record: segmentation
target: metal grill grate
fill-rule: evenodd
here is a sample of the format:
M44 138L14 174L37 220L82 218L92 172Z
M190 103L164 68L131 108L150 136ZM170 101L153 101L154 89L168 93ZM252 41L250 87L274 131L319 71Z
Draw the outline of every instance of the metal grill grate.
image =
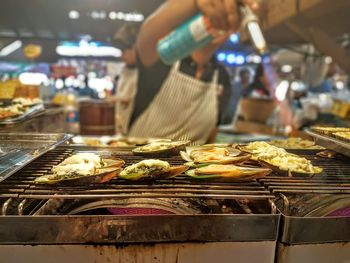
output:
M260 182L270 190L273 194L279 193L286 194L284 193L303 194L350 194L350 159L345 157L341 159L328 159L315 156L303 156L311 160L313 164L322 167L323 171L321 174L313 176L293 177L285 177L271 176L260 179Z
M36 177L50 173L52 166L56 165L75 152L70 149L57 149L48 153L15 174L0 184L0 197L11 198L52 199L67 199L128 198L193 198L216 199L241 199L264 200L274 196L258 182L254 180L240 183L195 182L190 180L185 175L181 175L173 179L164 180L160 180L153 182L129 182L118 179L114 179L107 183L76 187L51 186L41 185L36 185L32 182ZM112 155L126 161L126 166L144 159L124 152L120 153L114 152ZM167 161L173 165L181 164L184 162L178 157L164 157L158 158ZM101 155L111 155L110 152L102 152Z

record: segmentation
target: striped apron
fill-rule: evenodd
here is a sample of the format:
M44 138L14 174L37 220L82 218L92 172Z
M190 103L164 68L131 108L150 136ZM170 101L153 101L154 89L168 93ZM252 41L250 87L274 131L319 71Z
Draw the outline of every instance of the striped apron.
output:
M198 80L179 71L180 62L176 62L172 68L167 78L164 82L160 90L153 100L143 113L136 119L135 123L131 126L129 136L142 137L167 138L178 140L190 140L195 144L204 144L207 140L213 129L216 127L218 115L218 100L217 96L218 84L218 72L214 71L212 82L208 83Z
M138 71L136 68L127 68L125 65L121 72L118 86L117 91L117 96L118 100L116 104L116 114L115 118L116 130L117 132L121 132L122 134L126 134L129 123L134 106L134 99L137 91Z

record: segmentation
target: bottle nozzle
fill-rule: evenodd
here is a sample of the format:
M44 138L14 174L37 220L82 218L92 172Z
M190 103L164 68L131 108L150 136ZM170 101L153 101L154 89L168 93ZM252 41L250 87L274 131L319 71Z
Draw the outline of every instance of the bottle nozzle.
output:
M246 6L240 5L240 10L242 17L242 24L246 29L253 44L260 55L264 54L268 51L267 44L261 29L258 18L256 16L251 10L250 8Z

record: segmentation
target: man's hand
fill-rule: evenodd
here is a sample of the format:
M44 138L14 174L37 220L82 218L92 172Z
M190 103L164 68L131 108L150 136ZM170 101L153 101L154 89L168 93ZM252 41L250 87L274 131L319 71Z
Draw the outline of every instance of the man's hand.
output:
M256 10L258 7L257 1L253 0L196 0L197 7L204 15L208 17L213 27L216 29L227 31L236 31L240 28L240 23L239 4L248 5L251 9Z

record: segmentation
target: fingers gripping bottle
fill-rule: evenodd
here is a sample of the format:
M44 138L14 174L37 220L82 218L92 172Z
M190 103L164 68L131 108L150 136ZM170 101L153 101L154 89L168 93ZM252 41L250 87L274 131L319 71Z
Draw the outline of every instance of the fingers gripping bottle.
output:
M214 39L213 35L210 33L212 30L209 19L201 14L198 14L173 31L158 42L157 48L160 58L164 63L169 65L190 55L197 49L203 47L209 43ZM264 37L256 16L247 6L240 5L240 12L242 19L242 25L246 30L251 39L252 42L258 53L262 55L267 53L267 44Z
M166 64L170 65L181 59L182 59L188 56L194 51L199 48L203 47L211 42L214 38L210 32L211 28L209 20L201 14L196 15L159 41L157 48L157 50L162 61Z

